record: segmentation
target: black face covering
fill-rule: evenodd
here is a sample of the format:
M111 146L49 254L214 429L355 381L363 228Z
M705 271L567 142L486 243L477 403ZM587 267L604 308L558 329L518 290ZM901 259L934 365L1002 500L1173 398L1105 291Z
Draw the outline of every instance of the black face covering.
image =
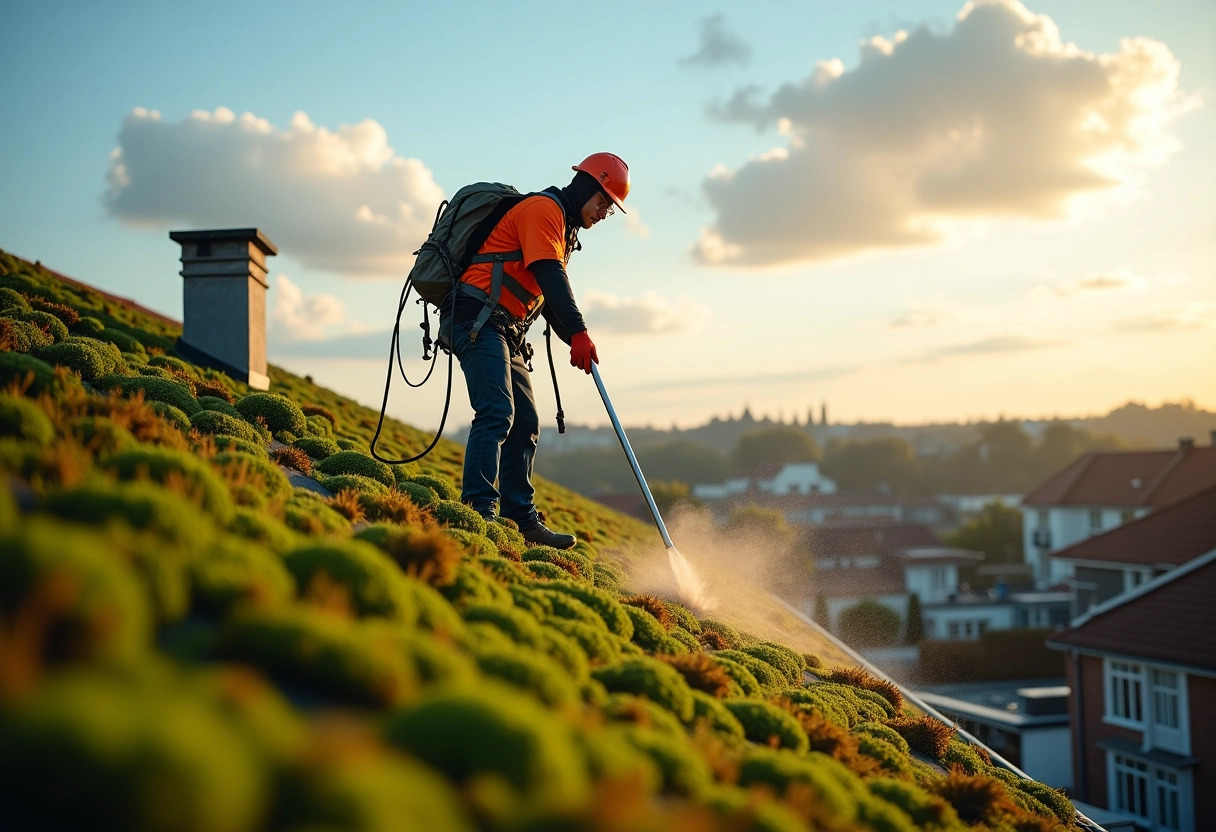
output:
M577 171L570 184L560 190L569 221L576 227L580 227L582 222L581 211L586 202L597 193L603 193L602 188L593 176L583 171Z

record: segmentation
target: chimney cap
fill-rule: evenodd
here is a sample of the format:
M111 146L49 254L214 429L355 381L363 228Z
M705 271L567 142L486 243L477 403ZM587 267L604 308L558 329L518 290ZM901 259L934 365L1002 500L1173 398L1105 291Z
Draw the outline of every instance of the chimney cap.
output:
M1186 436L1179 438L1179 448L1182 450L1190 450L1194 448L1195 443L1193 437Z
M231 240L251 241L255 242L265 255L275 256L278 252L277 247L257 228L232 228L223 229L188 231L170 231L169 236L171 240L180 244L187 242Z

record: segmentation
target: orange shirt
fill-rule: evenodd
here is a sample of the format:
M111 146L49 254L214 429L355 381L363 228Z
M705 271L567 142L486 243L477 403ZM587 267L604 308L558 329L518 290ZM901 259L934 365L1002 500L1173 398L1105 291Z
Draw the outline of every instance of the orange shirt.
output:
M478 253L522 251L524 260L504 262L502 270L538 300L526 306L504 286L499 297L499 304L516 317L525 318L540 303L541 291L528 267L541 260L556 260L564 264L567 260L565 212L558 202L549 196L537 195L525 199L507 212L491 233ZM491 287L492 263L471 264L462 277L462 281L489 293Z

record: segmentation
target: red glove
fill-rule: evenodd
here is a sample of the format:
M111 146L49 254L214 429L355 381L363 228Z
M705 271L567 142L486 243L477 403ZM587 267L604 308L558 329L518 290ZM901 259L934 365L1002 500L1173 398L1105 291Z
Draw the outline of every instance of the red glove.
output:
M587 374L591 373L593 363L599 363L595 345L591 340L586 330L573 335L571 345L571 366L581 369Z

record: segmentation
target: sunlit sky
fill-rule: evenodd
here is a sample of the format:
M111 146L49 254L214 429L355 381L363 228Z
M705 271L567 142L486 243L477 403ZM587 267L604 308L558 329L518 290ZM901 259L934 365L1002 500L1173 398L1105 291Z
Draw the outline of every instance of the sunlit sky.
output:
M1084 0L961 4L957 1L684 3L611 3L164 3L6 2L0 10L0 247L180 319L182 290L171 229L257 226L278 245L268 298L271 360L371 405L379 405L397 293L440 200L467 182L496 179L529 191L569 181L570 166L592 151L615 151L632 167L629 210L586 232L568 271L600 356L603 379L625 424L692 426L742 412L801 418L825 401L832 420L915 422L1101 413L1130 399L1152 404L1183 399L1216 409L1216 6L1207 0L1114 3ZM607 418L591 380L569 367L564 347L558 353L563 405L572 424L604 424ZM442 379L418 392L396 382L389 412L422 427L436 426L444 397ZM402 320L410 369L420 372L416 307ZM542 361L534 378L543 423L551 422L552 389ZM452 428L471 416L458 377Z

